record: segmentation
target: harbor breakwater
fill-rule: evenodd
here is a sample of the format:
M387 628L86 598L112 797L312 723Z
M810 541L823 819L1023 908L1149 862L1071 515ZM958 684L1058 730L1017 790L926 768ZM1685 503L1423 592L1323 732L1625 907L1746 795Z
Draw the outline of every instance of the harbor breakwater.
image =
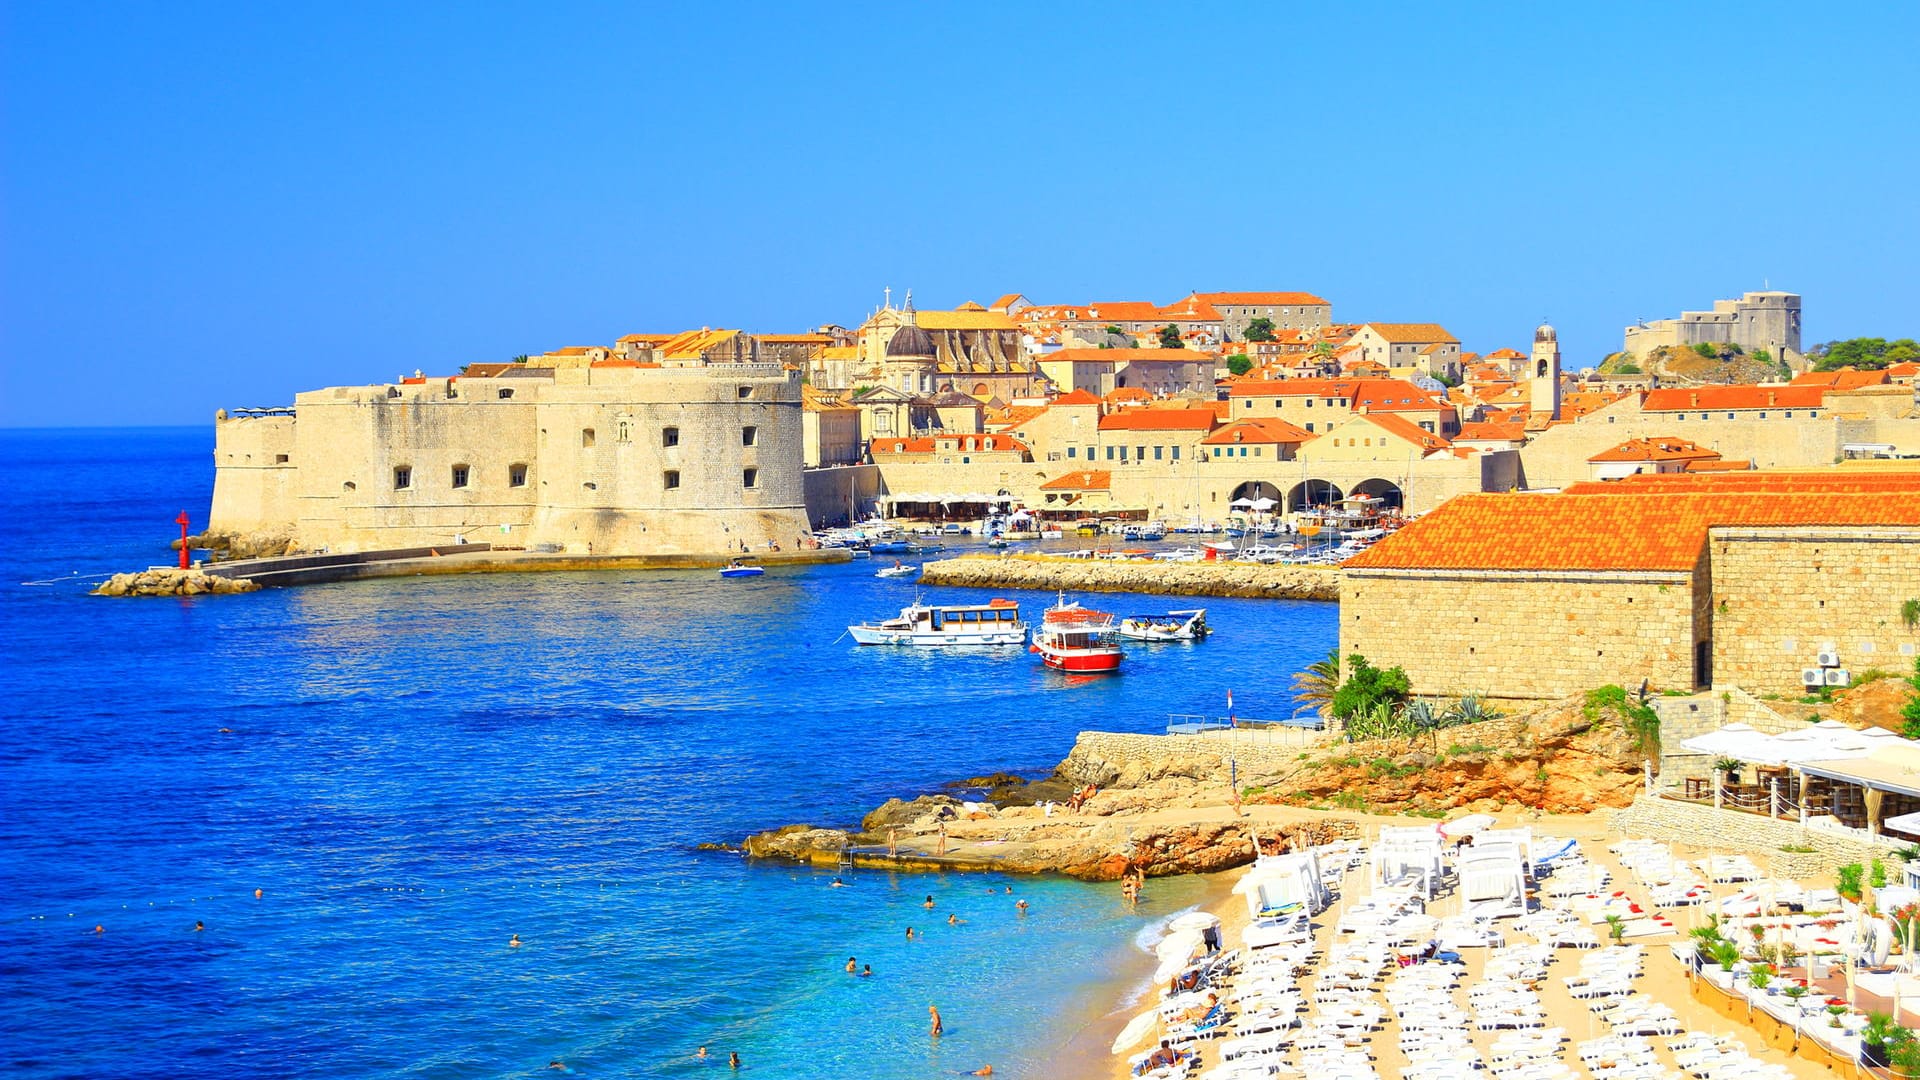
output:
M1136 560L1103 560L1041 555L994 556L976 555L924 563L921 580L925 584L992 588L997 587L1080 592L1122 592L1151 594L1338 601L1340 591L1340 572L1337 567L1268 565L1228 562L1183 563Z

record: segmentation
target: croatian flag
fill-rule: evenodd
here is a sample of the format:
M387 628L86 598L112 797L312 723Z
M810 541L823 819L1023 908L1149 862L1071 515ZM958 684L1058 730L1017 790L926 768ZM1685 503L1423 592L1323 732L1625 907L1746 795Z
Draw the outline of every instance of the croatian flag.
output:
M1227 705L1229 714L1228 718L1230 727L1237 728L1237 723L1234 716L1234 710L1233 695L1230 688L1227 692Z

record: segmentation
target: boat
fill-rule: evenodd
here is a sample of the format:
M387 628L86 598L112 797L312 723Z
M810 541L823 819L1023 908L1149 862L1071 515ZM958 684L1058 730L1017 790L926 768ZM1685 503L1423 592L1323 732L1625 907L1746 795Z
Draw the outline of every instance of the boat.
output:
M874 623L849 626L848 632L860 645L900 645L924 647L998 645L1017 645L1025 642L1027 627L1021 622L1017 603L995 598L986 604L962 605L929 605L916 603L903 608L897 617Z
M912 553L920 549L913 542L904 538L892 538L888 539L877 539L868 544L868 549L871 554L903 554Z
M901 578L914 576L919 573L919 566L914 564L904 564L896 560L892 565L878 570L875 576L881 578Z
M1060 528L1056 526L1049 526L1039 531L1038 538L1042 540L1061 540L1064 536L1064 531Z
M1171 641L1196 641L1204 639L1212 630L1205 621L1205 608L1172 611L1156 615L1132 615L1121 618L1116 631L1119 636L1133 640L1154 642Z
M745 563L738 559L734 559L727 566L720 569L718 574L724 578L732 578L758 576L764 574L764 568L759 566Z
M1030 651L1039 655L1047 667L1075 674L1097 674L1117 672L1123 655L1115 637L1113 616L1109 613L1090 610L1065 601L1063 593L1056 606L1048 609L1039 628L1035 631Z
M1008 547L1010 542L1002 535L996 534L988 538L987 542L987 546L991 548L1004 548Z

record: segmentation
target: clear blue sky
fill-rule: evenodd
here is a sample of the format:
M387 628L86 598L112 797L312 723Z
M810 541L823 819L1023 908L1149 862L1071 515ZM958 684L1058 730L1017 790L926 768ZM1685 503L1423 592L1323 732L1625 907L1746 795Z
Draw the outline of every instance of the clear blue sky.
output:
M298 391L705 324L791 332L829 321L856 325L888 284L933 307L1020 290L1039 302L1178 298L1191 289L1301 289L1331 298L1339 320L1441 321L1478 352L1515 344L1546 314L1576 367L1617 348L1621 327L1763 285L1804 293L1807 339L1920 333L1920 93L1914 73L1920 4L1483 5L980 5L82 4L61 1L1 8L0 337L0 426L205 423L218 406L286 403Z

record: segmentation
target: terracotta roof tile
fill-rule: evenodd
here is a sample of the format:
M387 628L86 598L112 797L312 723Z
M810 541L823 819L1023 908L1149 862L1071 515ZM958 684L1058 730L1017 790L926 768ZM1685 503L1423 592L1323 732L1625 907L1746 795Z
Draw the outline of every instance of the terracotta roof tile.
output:
M1885 495L1920 494L1920 471L1851 471L1840 469L1825 469L1817 471L1756 471L1737 475L1643 474L1611 482L1582 482L1565 488L1567 494L1645 495L1698 493L1715 494L1738 493L1772 493L1798 495L1879 493Z
M1030 447L1008 434L968 434L912 437L879 437L871 441L871 453L878 455L905 453L931 453L943 449L949 452L1017 452L1030 455ZM940 443L953 443L957 441L960 445L941 448ZM971 448L966 445L969 440L974 444Z
M1345 563L1348 569L1381 569L1690 571L1699 563L1709 528L1718 526L1875 525L1920 525L1920 500L1892 500L1879 495L1726 493L1702 495L1646 495L1636 498L1565 494L1472 494L1456 497Z
M1687 440L1674 437L1647 437L1629 440L1588 458L1589 463L1667 461L1715 460L1721 457L1720 453Z
M1642 412L1681 411L1692 409L1731 410L1777 408L1817 408L1822 406L1827 386L1781 386L1733 385L1659 389L1647 391L1642 401Z
M1108 490L1111 486L1111 472L1106 470L1088 470L1069 473L1039 485L1041 490Z
M1330 306L1330 301L1310 293L1300 292L1211 292L1193 294L1200 299L1213 305L1258 306Z
M1100 399L1082 387L1053 400L1050 404L1055 405L1100 405Z
M1190 408L1134 408L1106 415L1099 421L1099 430L1189 430L1210 431L1218 419L1213 410Z
M1201 441L1208 445L1237 444L1299 444L1312 440L1315 436L1288 422L1277 418L1251 418L1227 424Z
M1438 342L1458 344L1458 339L1439 324L1367 323L1363 328L1369 328L1391 344L1414 344Z

